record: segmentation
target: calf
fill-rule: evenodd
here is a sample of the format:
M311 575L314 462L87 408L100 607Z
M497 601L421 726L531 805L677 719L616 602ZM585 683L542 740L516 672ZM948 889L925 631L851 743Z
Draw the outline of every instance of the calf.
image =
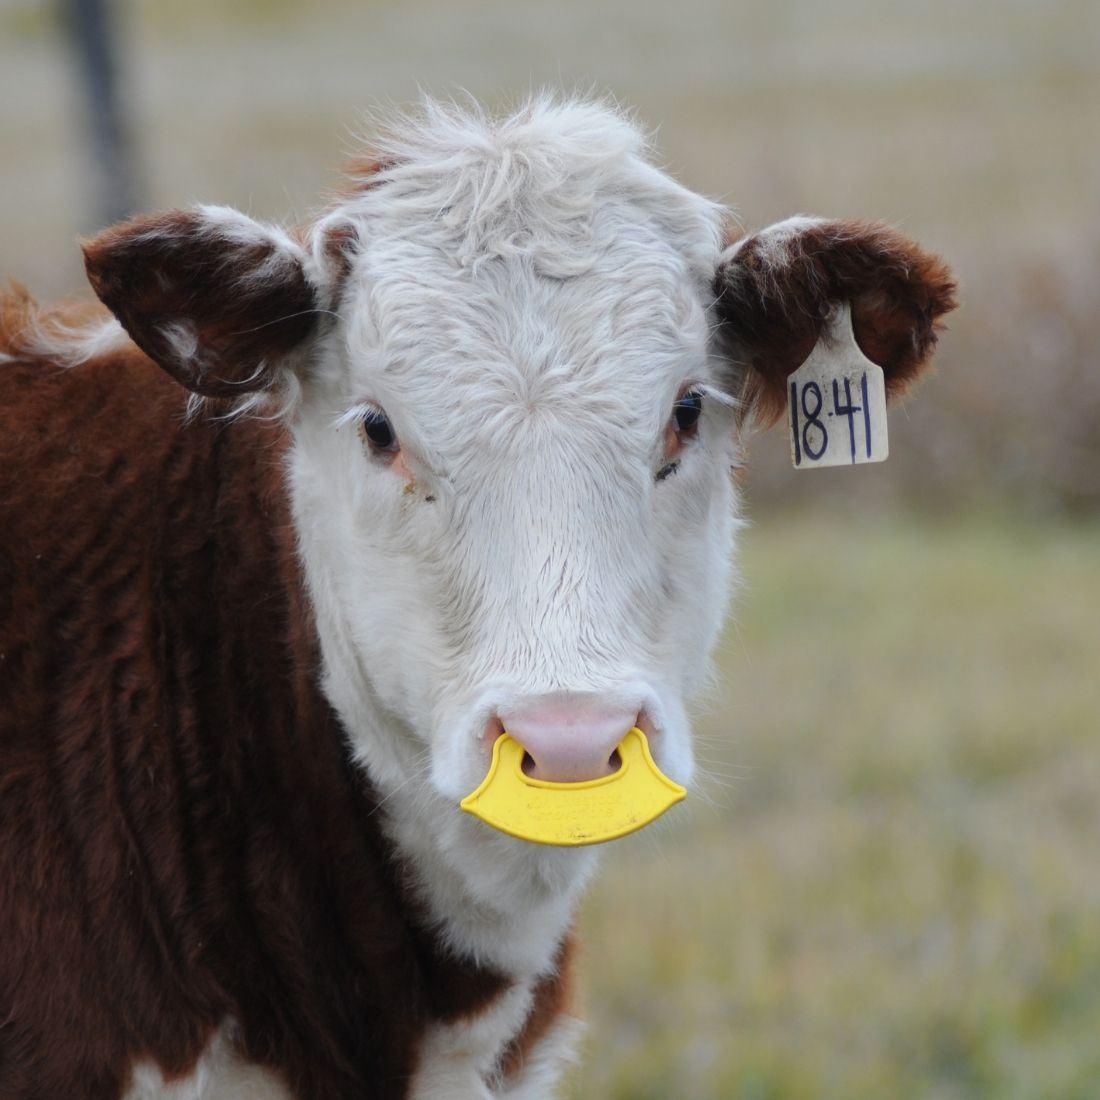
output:
M472 1098L546 1096L570 1050L570 927L594 852L529 845L459 812L459 802L484 776L494 738L505 727L524 745L533 775L552 781L602 776L625 731L641 726L663 771L686 785L693 773L687 707L703 680L726 600L739 501L731 474L745 423L772 419L833 302L851 302L857 339L898 394L927 362L954 291L945 265L883 226L796 218L740 240L726 211L657 171L635 126L600 104L538 101L502 121L435 103L396 123L349 175L338 202L309 229L294 235L217 206L141 219L110 229L85 246L89 282L110 313L81 306L46 311L13 291L0 312L0 1090L7 1100L238 1097Z

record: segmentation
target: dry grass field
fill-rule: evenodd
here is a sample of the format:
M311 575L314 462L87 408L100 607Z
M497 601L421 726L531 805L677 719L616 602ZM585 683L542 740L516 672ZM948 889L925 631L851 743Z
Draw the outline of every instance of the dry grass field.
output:
M592 1024L589 1046L572 1094L578 1100L887 1100L1093 1100L1100 1095L1100 649L1100 526L1029 527L1001 520L843 522L806 518L763 520L744 537L745 590L723 650L721 685L699 728L709 784L650 832L610 848L584 915L584 1002Z
M662 158L685 183L736 204L749 227L800 211L887 219L949 257L961 276L963 304L943 342L940 373L891 422L891 460L880 468L792 474L781 435L756 442L748 485L753 527L744 534L744 587L700 728L708 781L656 828L611 848L584 912L583 994L591 1026L585 1060L572 1081L573 1100L1094 1100L1100 1096L1100 384L1096 329L1100 298L1100 5L1093 0L839 0L680 0L313 0L118 0L143 205L153 210L202 200L236 204L260 217L301 221L322 201L364 106L463 87L493 104L542 86L610 90L657 130ZM51 3L0 0L0 269L46 299L82 286L75 235L94 229L79 91Z

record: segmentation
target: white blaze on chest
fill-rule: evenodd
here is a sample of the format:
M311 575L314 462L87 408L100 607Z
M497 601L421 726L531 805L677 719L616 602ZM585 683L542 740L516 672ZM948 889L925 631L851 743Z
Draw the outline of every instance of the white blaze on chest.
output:
M888 456L888 445L884 371L864 355L855 340L848 302L834 308L810 356L787 380L788 416L792 463L798 469L884 461Z
M228 1019L217 1031L192 1071L185 1077L167 1081L158 1066L152 1061L144 1060L134 1065L130 1085L122 1100L296 1100L276 1075L263 1067L246 1061L236 1052L232 1040L235 1024Z
M432 1025L422 1039L419 1054L419 1065L410 1089L410 1100L493 1100L495 1092L488 1083L493 1068L507 1044L521 1031L532 1004L532 984L528 981L514 986L495 1000L487 1009L452 1023Z

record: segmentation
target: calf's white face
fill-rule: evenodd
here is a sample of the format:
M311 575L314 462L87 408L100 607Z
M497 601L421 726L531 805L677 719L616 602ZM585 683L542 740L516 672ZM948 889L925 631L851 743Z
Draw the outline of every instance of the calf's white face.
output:
M357 748L396 782L418 767L453 804L480 782L502 723L527 747L536 775L571 780L604 774L618 740L639 721L650 735L656 759L675 779L689 780L692 760L686 707L699 687L724 608L733 526L733 414L716 378L709 311L722 232L718 210L649 168L634 153L639 138L615 116L589 108L572 119L533 117L496 133L455 134L456 149L390 150L395 166L383 172L317 230L353 229L336 314L294 417L294 484L305 548L347 645L348 674L367 677L378 717ZM591 154L597 138L611 147L604 157Z
M518 845L459 813L457 802L484 777L492 741L503 726L527 747L535 774L567 781L605 773L618 740L636 723L648 731L659 765L685 784L692 771L687 710L706 673L707 656L724 610L736 509L729 470L736 445L735 421L773 419L784 405L787 377L809 353L834 302L850 301L855 334L866 354L883 367L889 398L902 391L931 358L939 318L955 304L947 266L885 226L798 217L732 242L724 212L651 166L640 132L617 111L584 102L536 102L504 121L430 103L374 144L371 168L353 174L350 191L299 239L221 207L171 213L110 229L85 248L91 283L140 347L195 394L280 406L293 434L290 473L295 519L324 654L325 688L344 721L352 746L388 799L406 850L415 850L434 890L460 861L484 898L508 891L512 879L498 856ZM436 910L450 912L462 901L440 894Z

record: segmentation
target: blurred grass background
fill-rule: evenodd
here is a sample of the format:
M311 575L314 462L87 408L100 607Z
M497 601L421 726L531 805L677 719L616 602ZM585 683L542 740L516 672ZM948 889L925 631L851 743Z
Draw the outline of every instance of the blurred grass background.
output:
M1095 527L1057 522L1028 527L1015 519L902 517L838 523L825 515L763 518L744 538L745 592L721 656L722 688L698 732L705 779L691 809L609 852L583 921L585 1007L593 1034L572 1095L578 1100L885 1098L1084 1100L1100 1096L1100 745L1097 735L1100 581Z
M946 255L960 274L963 304L941 342L940 371L891 421L891 459L883 466L793 474L779 433L752 441L741 599L721 655L719 685L699 717L703 788L658 827L610 849L584 912L583 990L591 1027L584 1063L572 1081L573 1100L931 1097L1084 1100L1100 1096L1100 369L1100 6L1091 0L837 0L683 0L676 4L615 0L187 0L117 0L121 81L135 149L134 183L144 210L201 201L230 202L259 217L297 221L321 205L365 106L464 88L493 104L545 85L612 92L657 130L663 160L684 183L735 204L749 228L798 212L884 218ZM46 300L83 287L75 235L97 229L85 99L57 5L39 0L0 0L0 269Z

